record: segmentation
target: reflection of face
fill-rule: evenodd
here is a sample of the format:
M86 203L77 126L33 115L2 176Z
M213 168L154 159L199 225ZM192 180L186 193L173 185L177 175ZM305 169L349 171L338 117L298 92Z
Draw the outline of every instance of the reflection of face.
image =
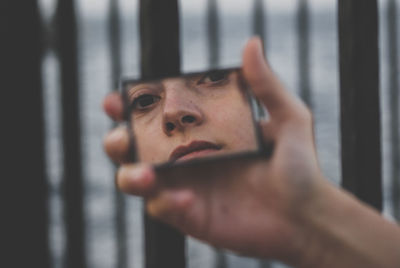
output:
M180 161L194 158L256 149L256 141L253 126L251 111L246 97L243 91L238 88L238 71L225 72L220 71L197 76L165 79L157 82L144 83L131 86L128 91L128 97L130 101L131 113L139 158L146 162L158 163L176 160Z

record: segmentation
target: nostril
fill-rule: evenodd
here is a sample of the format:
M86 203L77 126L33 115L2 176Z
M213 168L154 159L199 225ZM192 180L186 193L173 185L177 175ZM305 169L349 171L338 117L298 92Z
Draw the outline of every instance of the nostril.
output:
M188 115L183 117L182 117L181 121L183 122L181 123L191 123L195 122L195 118L192 116Z
M168 122L166 125L167 132L168 130L169 132L175 129L175 125L172 123Z

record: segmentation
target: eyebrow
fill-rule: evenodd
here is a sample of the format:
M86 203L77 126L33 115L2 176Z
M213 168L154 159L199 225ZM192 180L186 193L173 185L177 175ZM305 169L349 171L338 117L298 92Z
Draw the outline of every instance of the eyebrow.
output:
M130 83L127 85L127 89L129 93L133 93L142 88L149 85L154 86L152 85L156 85L158 86L163 84L159 81L152 81L150 82L146 82L134 83Z
M152 81L146 82L132 83L128 83L126 87L127 87L129 91L133 90L133 92L137 91L139 89L148 85L155 85L158 87L163 87L163 82L172 78L164 78L166 79ZM202 76L201 75L201 74L197 75L190 75L181 77L177 77L184 80L185 84L187 84L191 82L197 78Z
M160 80L150 81L146 82L146 81L135 83L136 82L128 83L127 86L127 90L129 94L133 94L139 89L148 85L156 85L156 87L164 87L163 84L164 81L169 79L178 78L183 79L186 86L190 86L191 84L192 83L201 78L209 72L202 72L200 73L185 75L184 75L180 77L175 77L165 78Z

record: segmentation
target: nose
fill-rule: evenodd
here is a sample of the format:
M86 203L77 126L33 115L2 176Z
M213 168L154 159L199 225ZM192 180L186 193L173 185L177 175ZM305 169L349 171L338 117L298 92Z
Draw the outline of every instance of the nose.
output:
M165 97L163 109L163 117L162 121L164 133L169 136L176 132L182 132L189 128L200 125L204 121L204 116L199 106L199 103L196 102L196 97L187 90L186 91L175 88L170 89L165 91L167 92Z

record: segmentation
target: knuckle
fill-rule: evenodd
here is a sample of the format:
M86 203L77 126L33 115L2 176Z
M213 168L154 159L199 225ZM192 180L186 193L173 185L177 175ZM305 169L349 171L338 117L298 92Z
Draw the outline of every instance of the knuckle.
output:
M141 195L141 193L145 190L146 186L143 182L142 173L138 168L131 164L127 164L119 167L116 176L116 184L119 190L128 193L135 195Z
M129 149L129 139L126 130L123 128L112 129L108 134L107 133L103 139L103 145L104 149L107 154L112 160L120 162L121 161L126 158L127 153L128 155Z
M127 182L128 180L128 176L127 172L128 168L126 165L122 165L124 166L119 167L116 174L116 184L119 190L124 191L124 192L128 190L130 188Z
M149 215L160 220L177 227L181 229L185 226L188 221L188 216L190 212L189 206L184 205L173 198L174 194L170 192L163 192L159 194L159 195L148 200L146 204L147 211Z
M113 146L112 139L110 138L112 134L112 132L110 132L104 136L103 141L103 146L105 150L108 154L111 153L114 148Z

